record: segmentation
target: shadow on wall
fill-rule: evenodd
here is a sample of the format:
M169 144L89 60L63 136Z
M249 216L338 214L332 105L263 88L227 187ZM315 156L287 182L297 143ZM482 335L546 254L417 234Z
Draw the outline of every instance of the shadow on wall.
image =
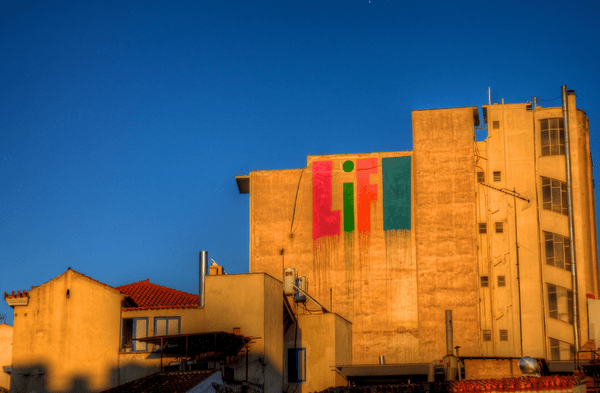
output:
M36 364L12 370L10 393L19 393L32 392L41 393L58 392L48 389L47 364ZM109 389L160 371L160 364L154 363L147 365L136 363L131 363L110 371L111 378L110 386L106 386L103 390ZM265 375L264 393L281 392L282 384L276 381L284 382L283 376L274 368L270 365L270 361L261 356L255 358L251 355L249 360L255 367L250 366L250 372L249 379L251 380L259 374ZM75 374L70 378L70 383L65 383L67 387L64 393L84 393L99 392L100 390L91 388L89 378L85 376ZM235 367L245 374L245 356ZM237 375L239 383L244 380ZM146 359L153 359L156 357L151 355ZM165 364L168 364L168 359L165 359Z
M20 393L23 392L36 392L40 393L47 392L45 383L46 373L46 365L36 364L25 367L14 369L11 373L11 377L10 392Z
M38 393L55 392L57 391L48 389L48 368L46 364L39 363L13 369L11 377L10 393L19 393L34 392ZM102 390L108 389L130 381L136 379L152 374L160 370L160 365L153 362L150 366L137 363L132 363L112 370L109 374L111 378ZM101 390L91 388L90 385L89 377L82 375L75 374L70 377L70 381L61 381L68 387L62 392L75 393L80 393L97 392ZM154 359L156 356L149 355L147 359Z

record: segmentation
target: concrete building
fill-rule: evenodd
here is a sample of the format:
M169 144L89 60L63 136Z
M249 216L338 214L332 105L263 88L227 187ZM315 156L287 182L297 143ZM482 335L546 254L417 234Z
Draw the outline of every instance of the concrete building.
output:
M5 323L0 323L0 388L8 390L10 389L10 367L12 363L12 355L13 333L13 327Z
M413 111L413 151L308 156L306 168L260 171L236 177L240 192L250 194L250 272L262 272L280 278L284 268L293 268L308 280L308 294L352 324L352 358L354 364L375 364L384 355L387 363L427 363L446 355L445 310L453 310L454 344L460 347L460 355L471 359L537 357L551 362L569 359L592 338L589 327L588 306L598 299L598 265L595 208L587 116L575 106L575 93L567 94L566 111L570 145L567 149L562 108L544 108L527 103L483 105L483 122L489 133L485 141L475 141L475 128L480 126L479 108L475 107ZM569 233L566 152L570 153L573 236ZM472 375L476 376L476 360L471 365ZM574 251L574 262L570 262L570 250Z
M331 341L337 343L339 348L330 345L324 358L333 365L337 361L351 362L350 351L351 326L335 314L303 318L305 327L299 327L290 305L283 295L283 283L264 273L224 275L222 267L214 265L211 270L213 274L205 277L204 304L200 308L198 296L151 283L146 280L114 288L70 269L53 279L28 291L6 294L4 298L14 310L14 343L11 354L2 352L3 366L9 366L11 392L95 392L105 390L160 371L177 369L192 370L218 368L227 378L262 385L265 393L281 393L287 371L285 354L288 348L301 350L309 344L327 347ZM323 390L336 382L336 372L309 369L301 370L307 385ZM319 324L311 323L315 318L332 327L326 332L320 332ZM0 345L5 346L5 330L0 324ZM308 364L317 365L317 360L309 358ZM297 376L298 370L295 364L293 372Z

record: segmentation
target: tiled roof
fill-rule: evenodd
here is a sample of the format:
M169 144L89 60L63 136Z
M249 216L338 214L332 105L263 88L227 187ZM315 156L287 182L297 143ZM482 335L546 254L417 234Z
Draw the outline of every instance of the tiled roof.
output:
M136 380L126 383L114 388L104 391L104 393L164 393L184 393L190 390L215 373L215 370L207 370L205 371L186 371L158 372Z
M115 288L132 298L138 307L133 307L123 308L127 311L151 309L180 308L190 308L197 307L199 303L199 297L196 295L164 287L156 284L151 283L147 280L121 286Z

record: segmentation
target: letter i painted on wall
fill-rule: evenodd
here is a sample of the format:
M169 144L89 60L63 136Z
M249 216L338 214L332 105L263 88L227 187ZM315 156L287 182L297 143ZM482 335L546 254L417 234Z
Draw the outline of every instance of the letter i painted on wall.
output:
M313 178L313 240L323 236L336 235L340 235L340 210L332 211L332 161L317 161L312 164Z
M343 205L344 227L344 232L351 232L355 229L354 220L354 183L343 183ZM351 160L344 162L343 167L344 172L351 172L354 168L354 164Z
M357 178L357 186L358 190L357 194L358 204L357 214L358 218L358 230L364 232L370 232L371 226L370 201L377 200L377 184L370 184L370 174L377 173L377 158L367 158L363 159L357 159L357 170L356 174Z

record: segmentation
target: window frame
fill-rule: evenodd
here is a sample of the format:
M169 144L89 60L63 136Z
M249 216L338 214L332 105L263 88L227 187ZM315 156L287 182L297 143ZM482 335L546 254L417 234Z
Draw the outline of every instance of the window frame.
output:
M553 266L571 272L571 246L570 238L551 232L543 231L544 237L544 259L547 265ZM563 260L557 260L560 256L561 253Z
M176 335L181 334L181 317L177 316L169 316L167 317L154 317L154 336L158 336L157 331L157 326L158 322L163 320L166 321L166 334L163 335ZM176 319L178 326L177 333L169 334L169 321L175 321Z
M553 211L564 215L568 215L567 183L556 179L541 176L542 196L542 205L543 209Z
M136 317L132 318L121 318L121 341L120 352L127 352L127 348L129 348L125 342L126 338L125 327L125 323L131 323L131 334L130 341L131 347L131 352L148 352L148 343L142 343L136 340L138 338L144 338L148 337L149 321L149 317ZM138 327L138 321L144 321L146 330L144 336L139 336L137 331Z
M548 118L539 120L541 157L550 156L565 155L565 143L564 120L563 118Z
M573 292L566 288L554 284L546 283L547 298L548 304L548 318L554 319L571 324L573 324L574 305ZM566 309L566 313L560 313L565 307Z
M498 276L497 277L497 286L500 287L506 287L506 277L504 275L500 275Z
M496 223L495 221L495 233L503 233L504 228L503 224L505 224L501 221L497 221Z

